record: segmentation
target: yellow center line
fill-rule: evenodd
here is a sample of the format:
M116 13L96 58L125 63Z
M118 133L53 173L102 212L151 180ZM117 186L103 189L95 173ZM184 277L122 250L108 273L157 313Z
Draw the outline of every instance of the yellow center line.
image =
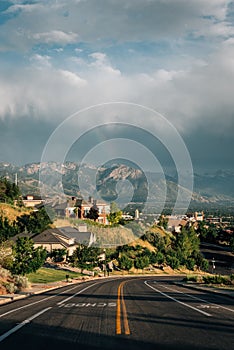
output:
M116 320L116 334L121 334L122 330L121 329L121 305L122 307L123 322L124 328L124 334L129 336L130 332L127 315L126 305L124 300L123 287L123 286L126 282L127 281L122 281L124 282L121 282L118 288L117 297L117 301Z
M116 334L121 334L121 303L120 299L121 291L121 283L118 288L117 298L117 302L116 319Z
M128 323L127 312L125 303L123 293L123 287L122 289L122 304L123 316L123 320L124 324L125 334L128 335L130 334L129 324Z

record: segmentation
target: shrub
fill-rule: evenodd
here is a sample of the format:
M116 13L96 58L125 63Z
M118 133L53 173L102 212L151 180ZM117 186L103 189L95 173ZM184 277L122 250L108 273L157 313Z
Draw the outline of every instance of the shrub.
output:
M125 255L123 253L122 255L119 259L119 265L120 269L127 270L129 271L132 267L133 265L133 261Z
M136 259L134 262L135 267L138 269L143 269L149 266L149 258L146 256L142 256L137 258Z
M197 282L197 276L194 275L190 276L192 275L187 275L184 279L185 282Z
M10 271L3 268L0 268L0 276L5 279L5 278L10 277L11 277L11 275Z
M205 276L203 277L204 283L211 284L219 284L230 285L231 283L231 279L229 277L225 276L217 275L213 275L215 276Z
M23 276L17 276L19 275L15 276L14 275L14 279L17 290L20 291L24 289L29 287L30 285L30 284L27 277Z
M3 285L6 289L8 293L12 294L15 293L17 288L16 287L14 283L10 282L5 282L7 283L3 283Z
M164 263L165 259L164 254L163 253L159 251L158 253L157 251L156 257L158 264L160 264Z
M178 269L180 264L180 262L176 257L172 256L167 255L169 256L166 257L166 261L169 266L173 269Z
M186 261L186 267L190 270L194 270L195 264L195 262L196 264L195 259L191 258L188 258Z
M209 267L209 261L206 259L202 259L200 267L203 271L208 271Z

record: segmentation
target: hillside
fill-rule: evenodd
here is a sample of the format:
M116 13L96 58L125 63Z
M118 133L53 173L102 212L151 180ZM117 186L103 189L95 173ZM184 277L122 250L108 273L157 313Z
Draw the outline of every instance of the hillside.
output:
M29 209L23 208L21 208L15 207L9 204L1 203L0 204L0 216L5 217L7 217L10 222L12 222L18 217L16 216L20 216L24 214L28 214L30 212Z
M144 247L142 248L147 248L149 251L154 252L156 251L156 248L151 244L147 241L145 241L140 238L129 244L129 245L134 247L139 246Z
M78 175L82 182L82 195L86 197L90 195L95 198L97 195L107 201L115 201L117 197L124 204L129 203L129 194L131 203L146 203L150 207L160 207L160 203L164 202L165 193L168 207L174 203L177 196L178 188L176 177L154 173L144 173L139 169L134 168L121 164L113 164L109 167L105 167L98 169L91 165L84 165L80 166L72 162L67 162L61 166L57 163L51 162L40 172L40 163L33 163L18 167L8 163L0 163L0 175L14 181L16 172L18 179L18 184L23 194L32 194L36 195L40 194L39 183L39 174L42 175L41 180L45 186L48 197L53 198L63 189L66 195L75 196L79 196L80 192L78 180ZM201 205L201 207L212 205L220 205L231 206L234 202L234 172L220 171L212 174L194 174L194 190L192 197L191 206ZM182 187L182 200L191 195L188 189ZM117 187L120 180L122 185Z

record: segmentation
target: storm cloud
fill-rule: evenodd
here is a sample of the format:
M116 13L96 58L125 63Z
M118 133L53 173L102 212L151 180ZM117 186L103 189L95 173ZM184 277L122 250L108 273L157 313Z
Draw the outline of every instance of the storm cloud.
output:
M206 1L202 0L147 0L125 1L103 0L97 1L87 0L49 1L4 1L0 8L0 90L1 160L14 162L18 164L39 160L45 143L54 129L70 115L80 110L97 104L122 101L139 104L155 110L165 116L177 129L185 141L195 167L202 168L233 168L233 153L234 101L233 97L234 85L234 50L233 1L221 0ZM144 123L151 123L146 117Z

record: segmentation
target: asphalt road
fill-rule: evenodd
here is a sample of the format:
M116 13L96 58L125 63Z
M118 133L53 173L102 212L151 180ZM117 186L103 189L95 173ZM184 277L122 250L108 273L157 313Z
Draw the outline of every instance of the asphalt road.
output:
M32 350L41 349L106 349L117 350L178 349L203 350L207 349L228 350L232 349L234 344L234 304L233 299L204 291L192 290L174 283L182 278L176 277L149 277L107 278L69 286L0 306L0 349L28 349Z
M213 272L213 273L225 275L226 274L230 274L234 273L234 255L230 250L230 248L207 243L202 243L201 246L201 251L205 258L209 260L210 265L209 266L209 272ZM212 269L213 264L212 263L213 258L215 262L214 264L215 268L216 269Z

